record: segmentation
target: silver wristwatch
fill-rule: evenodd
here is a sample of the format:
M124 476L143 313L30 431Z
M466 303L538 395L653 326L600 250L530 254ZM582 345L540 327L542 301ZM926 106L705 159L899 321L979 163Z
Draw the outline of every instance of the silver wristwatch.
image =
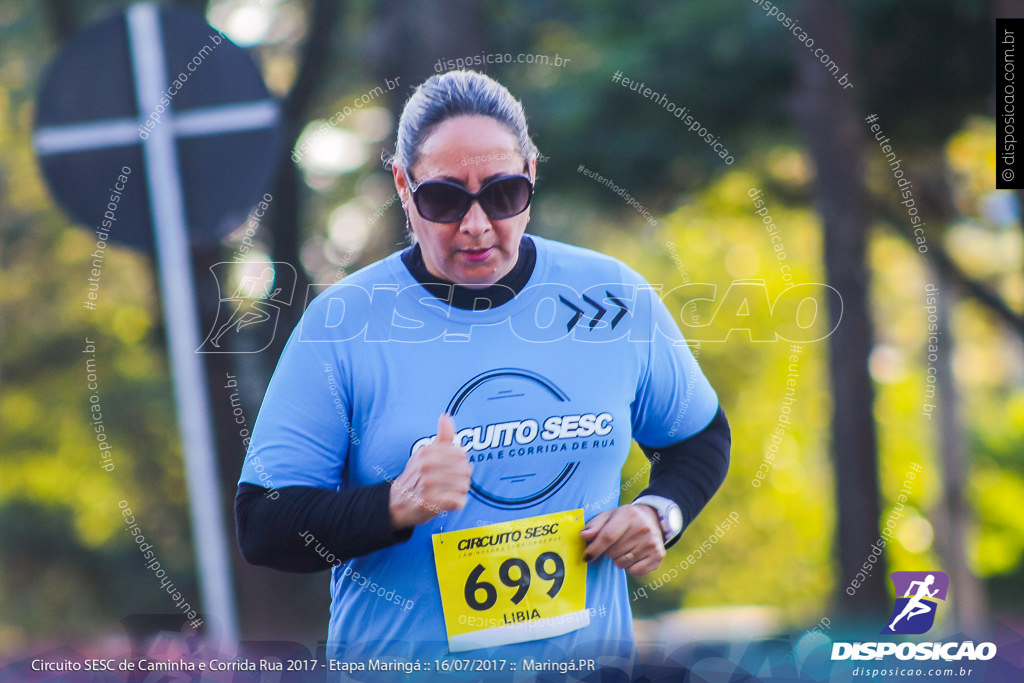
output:
M665 497L654 495L644 495L633 501L633 505L646 505L654 508L658 516L663 536L663 542L667 545L681 533L684 521L681 510L675 502Z

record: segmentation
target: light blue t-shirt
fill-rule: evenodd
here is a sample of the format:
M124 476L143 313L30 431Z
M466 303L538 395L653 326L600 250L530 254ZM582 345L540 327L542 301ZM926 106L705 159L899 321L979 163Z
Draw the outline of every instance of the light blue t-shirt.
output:
M581 508L587 519L620 504L621 471L632 440L656 448L678 442L704 429L716 412L719 401L658 294L640 275L615 259L592 251L533 236L537 262L527 285L509 302L488 310L460 310L437 299L415 280L396 253L347 277L313 300L286 346L262 404L240 481L273 487L309 486L338 490L392 480L401 473L415 446L435 435L439 414L453 414L459 443L466 445L474 467L471 492L464 510L443 514L416 528L410 540L336 566L332 573L328 657L348 661L393 657L406 660L491 656L553 660L601 655L609 665L632 657L633 629L625 573L606 556L588 565L586 599L591 624L560 636L483 651L449 654L432 546L431 534ZM258 456L262 477L253 468Z

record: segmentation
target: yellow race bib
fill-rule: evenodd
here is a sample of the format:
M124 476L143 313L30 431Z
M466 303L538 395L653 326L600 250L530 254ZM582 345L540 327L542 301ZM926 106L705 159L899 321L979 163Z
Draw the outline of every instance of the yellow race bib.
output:
M582 628L590 624L586 606L586 565L583 560L585 545L580 535L584 525L583 510L579 509L433 535L434 555L450 651L456 652L552 637Z

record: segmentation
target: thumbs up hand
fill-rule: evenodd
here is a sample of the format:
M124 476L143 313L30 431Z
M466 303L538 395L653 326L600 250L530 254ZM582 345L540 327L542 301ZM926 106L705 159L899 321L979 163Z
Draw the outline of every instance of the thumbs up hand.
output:
M426 522L445 511L461 509L465 506L471 481L472 469L464 448L454 444L456 432L453 417L443 413L438 420L437 435L433 442L414 451L401 474L392 482L389 501L389 510L392 528L396 530L415 526Z

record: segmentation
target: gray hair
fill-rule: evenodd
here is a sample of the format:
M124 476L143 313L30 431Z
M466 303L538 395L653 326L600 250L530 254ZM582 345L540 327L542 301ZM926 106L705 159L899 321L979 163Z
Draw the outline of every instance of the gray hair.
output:
M409 170L418 159L420 147L436 126L449 118L466 115L478 115L487 116L506 126L517 138L521 154L527 162L538 157L538 150L528 132L526 118L522 105L505 87L487 75L475 71L458 70L432 76L419 86L405 104L398 125L395 154L389 161Z

